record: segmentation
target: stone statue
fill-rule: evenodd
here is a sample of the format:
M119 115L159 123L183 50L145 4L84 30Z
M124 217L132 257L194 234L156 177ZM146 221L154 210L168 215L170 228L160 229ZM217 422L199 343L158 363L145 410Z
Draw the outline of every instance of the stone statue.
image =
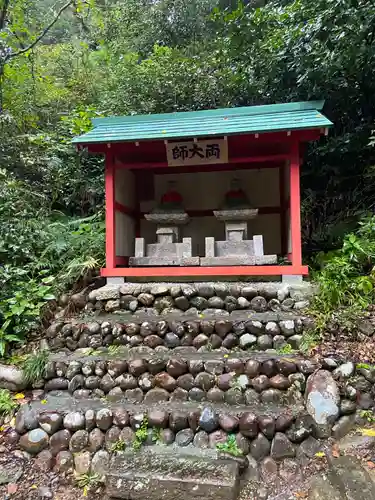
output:
M251 205L245 192L241 189L240 184L240 179L233 179L231 182L230 190L226 193L224 202L222 208L226 210L246 208L250 208Z

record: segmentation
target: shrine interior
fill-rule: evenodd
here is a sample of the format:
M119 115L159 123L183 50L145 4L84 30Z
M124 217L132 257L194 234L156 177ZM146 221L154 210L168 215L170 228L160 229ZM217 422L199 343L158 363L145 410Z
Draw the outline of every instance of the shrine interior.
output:
M118 166L116 170L115 189L117 207L116 214L116 257L125 257L134 255L134 242L136 237L144 238L147 245L155 242L155 224L146 220L143 216L159 206L163 196L172 189L181 196L183 208L190 217L189 223L181 227L181 238L190 237L192 241L193 256L205 256L205 237L211 236L218 240L225 240L225 225L214 216L213 211L222 208L227 193L231 191L231 186L235 181L245 194L252 208L258 209L258 215L253 219L248 221L248 234L250 238L257 234L263 235L265 254L287 255L288 250L287 246L288 218L288 184L289 169L285 161L271 164L230 166L204 171L190 166L189 172L173 167L173 173L169 173L162 169L129 170ZM127 214L120 210L121 206L127 206L134 210L134 214Z

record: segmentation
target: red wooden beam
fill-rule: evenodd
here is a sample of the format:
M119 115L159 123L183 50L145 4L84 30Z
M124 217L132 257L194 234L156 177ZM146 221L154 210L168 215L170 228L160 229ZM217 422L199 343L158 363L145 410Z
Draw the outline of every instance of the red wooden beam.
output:
M254 170L274 168L278 168L278 162L274 162L266 163L246 163L248 164L243 163L235 164L231 163L218 165L199 165L187 167L177 167L157 168L154 170L150 169L151 172L156 175L181 174L199 172L218 172L222 171L245 170Z
M290 153L282 153L284 154L266 155L260 155L245 157L234 158L229 158L228 163L217 165L213 164L207 165L192 165L188 167L180 166L182 167L170 167L166 161L160 162L150 162L122 163L116 160L116 168L125 168L134 170L139 169L151 169L156 171L159 169L168 169L168 173L174 172L175 169L185 169L185 172L190 172L224 170L231 170L234 168L230 165L237 165L246 164L245 168L252 168L248 165L256 163L267 163L284 161L290 158ZM275 168L275 165L262 165L262 168ZM181 170L180 173L184 173ZM260 168L256 166L255 168Z
M114 206L115 210L125 214L131 217L136 217L136 210L135 210L130 207L124 205L119 202L115 201Z
M279 169L279 184L280 206L281 207L280 214L280 225L281 247L281 253L284 257L286 255L288 250L287 247L287 216L286 218L287 212L286 202L285 183L285 166L281 166Z
M116 256L116 266L128 266L129 262L129 257L121 256Z
M190 209L192 210L187 209L186 212L190 217L214 217L214 213L213 215L214 210L219 210L219 208L215 208L211 209L204 209L200 210ZM258 210L258 215L280 214L282 211L282 207L281 207L275 206L277 207L260 207ZM143 217L150 212L141 212L139 216Z
M267 276L294 275L308 275L308 266L284 266L270 265L268 266L234 266L212 267L150 267L128 268L105 268L101 270L101 275L105 277L189 277L212 276Z
M302 256L301 233L301 216L300 212L301 208L300 201L300 168L299 145L297 141L293 146L290 167L290 212L291 234L291 257L292 265L297 267L302 265Z
M115 230L115 176L113 160L113 155L107 152L105 167L105 189L106 211L106 266L109 268L114 268L116 263L116 253Z
M253 133L249 134L249 133L234 135L228 135L228 142L233 138L240 139L249 143L267 143L293 141L305 142L319 139L320 136L324 134L324 129L316 128L317 129L297 130L291 131L288 137L288 131L258 133L260 134ZM89 153L104 153L110 150L115 153L126 150L129 145L134 145L136 141L104 143L96 143L80 144L78 148L87 148ZM158 143L162 143L164 139L154 140L139 140L139 149L146 145ZM214 139L216 137L208 136L199 139ZM175 138L170 142L179 141L182 139ZM183 140L192 140L193 138L183 138Z

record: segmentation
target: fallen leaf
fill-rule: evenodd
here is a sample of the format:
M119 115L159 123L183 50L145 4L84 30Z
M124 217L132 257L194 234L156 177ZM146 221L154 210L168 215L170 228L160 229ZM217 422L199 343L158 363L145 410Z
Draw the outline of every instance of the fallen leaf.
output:
M315 456L319 458L325 457L325 453L321 451L322 452L319 452L315 453Z
M375 437L375 428L367 429L369 428L360 428L359 431L362 435L363 436Z
M306 492L300 491L302 492L295 492L294 494L296 498L307 498L308 495L307 492Z
M7 491L9 495L14 494L17 492L18 488L17 484L13 483L9 483L11 484L8 484Z
M14 399L16 400L20 400L25 398L25 395L22 393L18 393L14 395Z
M332 451L332 456L336 458L340 457L340 452L338 447L336 443L334 446L333 444Z
M29 488L33 489L37 489L37 485L34 484Z

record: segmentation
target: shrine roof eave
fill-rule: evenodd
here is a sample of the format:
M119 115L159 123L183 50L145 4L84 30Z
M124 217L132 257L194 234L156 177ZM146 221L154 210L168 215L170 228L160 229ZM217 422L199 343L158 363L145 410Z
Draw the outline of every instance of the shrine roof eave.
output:
M332 122L320 112L324 105L324 101L309 101L303 102L209 110L160 114L125 116L118 117L100 118L92 120L93 129L86 133L73 139L73 144L88 144L111 143L157 140L170 140L239 135L253 133L262 133L326 128L332 126Z

